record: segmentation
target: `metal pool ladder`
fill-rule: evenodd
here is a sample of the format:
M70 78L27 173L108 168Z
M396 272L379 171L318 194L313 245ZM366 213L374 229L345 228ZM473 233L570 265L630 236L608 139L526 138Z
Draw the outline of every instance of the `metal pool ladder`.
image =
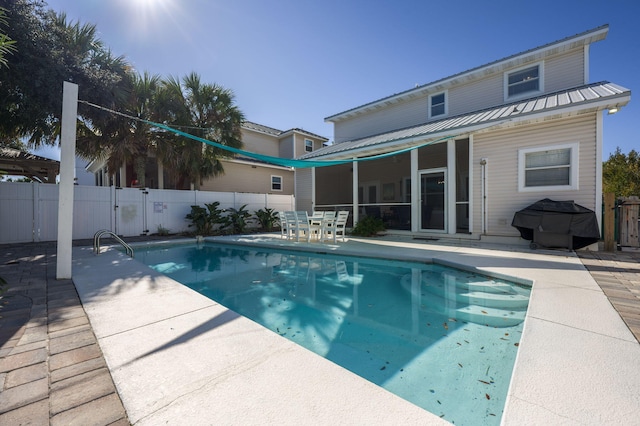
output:
M117 235L113 232L109 230L104 229L96 232L94 236L93 243L93 249L96 254L100 254L100 238L106 234L111 236L123 246L126 250L126 254L133 258L134 254L132 247L123 240Z

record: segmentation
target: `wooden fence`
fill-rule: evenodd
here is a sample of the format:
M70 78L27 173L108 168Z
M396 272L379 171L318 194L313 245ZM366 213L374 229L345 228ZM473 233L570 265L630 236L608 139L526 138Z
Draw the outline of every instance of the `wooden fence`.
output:
M618 215L618 223L619 245L623 247L639 247L640 245L638 233L639 229L638 225L640 208L640 198L636 196L621 198L618 199L618 206L619 210Z

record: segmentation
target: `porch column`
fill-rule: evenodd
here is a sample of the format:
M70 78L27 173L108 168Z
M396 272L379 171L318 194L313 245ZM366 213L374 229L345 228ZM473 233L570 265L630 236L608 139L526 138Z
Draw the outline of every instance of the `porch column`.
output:
M63 96L60 143L61 147L60 173L58 211L57 248L56 279L72 279L72 243L73 221L74 186L75 162L78 85L63 81Z
M126 166L121 166L119 170L120 178L120 187L127 187L126 172Z
M354 225L358 222L359 218L359 209L358 202L359 204L358 195L358 180L359 182L358 173L358 164L355 157L352 163L352 193L353 215L353 223Z
M316 168L312 167L310 171L311 173L311 203L312 211L313 213L316 209Z
M456 157L456 150L455 152L456 143L454 139L449 139L447 142L447 175L445 179L448 182L447 187L446 203L447 219L447 234L455 234L457 229L456 216Z
M411 189L411 232L418 232L420 228L420 205L421 201L420 196L420 179L418 171L418 149L414 149L410 151L410 167Z
M164 189L164 174L163 163L159 160L161 159L157 159L157 163L158 177L157 175L158 183L158 189Z

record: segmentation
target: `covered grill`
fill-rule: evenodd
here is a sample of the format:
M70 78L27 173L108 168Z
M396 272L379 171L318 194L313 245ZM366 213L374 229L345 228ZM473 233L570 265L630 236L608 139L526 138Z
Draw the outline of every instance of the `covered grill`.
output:
M515 213L512 223L514 227L518 229L522 238L531 241L531 249L540 246L558 248L578 249L597 242L600 238L600 233L595 212L572 201L555 201L548 199L543 199Z

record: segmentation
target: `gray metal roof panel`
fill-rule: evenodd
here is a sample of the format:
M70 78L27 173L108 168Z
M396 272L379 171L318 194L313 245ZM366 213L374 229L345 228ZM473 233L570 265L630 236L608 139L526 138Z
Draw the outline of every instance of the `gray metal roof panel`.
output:
M447 131L461 131L473 125L489 124L504 119L523 116L554 110L562 110L570 107L583 105L588 108L589 103L608 99L612 100L624 94L630 95L630 90L608 82L601 82L588 85L517 102L472 112L436 121L353 140L332 145L299 157L303 159L320 157L365 148L370 148L389 142L396 142L401 145L403 140L417 138Z

